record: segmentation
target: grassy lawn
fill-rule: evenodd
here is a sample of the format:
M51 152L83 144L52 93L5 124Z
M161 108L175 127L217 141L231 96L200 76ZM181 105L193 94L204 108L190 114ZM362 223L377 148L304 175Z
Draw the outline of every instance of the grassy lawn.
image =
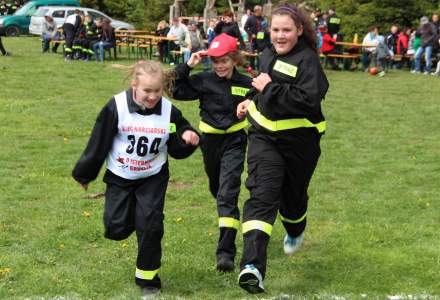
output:
M237 273L220 274L215 271L215 251L218 234L215 200L210 196L199 150L187 160L170 162L171 181L166 200L162 267L163 299L385 299L390 296L400 295L401 299L434 299L440 297L440 241L439 236L440 214L440 130L439 111L440 79L431 76L413 75L406 71L391 71L384 79L360 72L328 72L330 90L323 106L328 122L328 130L322 141L322 155L310 187L309 218L305 242L301 251L292 257L286 257L282 250L283 229L280 223L275 225L269 249L268 274L265 282L267 293L258 297L248 295L236 285ZM85 192L71 179L70 172L84 148L98 112L111 96L127 87L126 73L110 65L134 63L124 58L104 64L79 62L65 63L60 54L41 54L39 38L3 38L6 49L14 56L0 58L0 299L134 299L139 297L139 292L133 281L136 255L136 241L134 236L125 241L117 242L104 239L102 221L103 199L90 197L105 190L100 178ZM174 102L194 125L198 120L198 102L182 103ZM248 194L243 185L240 197L240 208Z

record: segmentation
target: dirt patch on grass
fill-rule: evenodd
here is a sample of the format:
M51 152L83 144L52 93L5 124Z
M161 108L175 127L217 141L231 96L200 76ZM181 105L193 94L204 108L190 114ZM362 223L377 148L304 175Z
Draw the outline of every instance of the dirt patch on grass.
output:
M192 183L184 182L174 181L170 181L169 184L169 188L176 190L182 190L187 189L193 187L193 185Z

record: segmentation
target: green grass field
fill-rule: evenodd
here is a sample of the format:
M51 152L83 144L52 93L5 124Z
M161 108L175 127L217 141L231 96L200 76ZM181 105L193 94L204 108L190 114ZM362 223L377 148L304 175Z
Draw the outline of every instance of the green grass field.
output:
M268 273L265 283L267 293L256 297L247 294L236 285L237 273L220 274L215 271L215 251L218 235L215 200L209 194L200 152L183 161L171 160L171 180L166 201L161 277L163 283L161 299L440 299L440 113L440 80L431 76L412 75L407 71L391 71L384 79L360 72L328 72L330 90L323 106L328 122L328 130L322 141L322 155L310 187L309 216L305 242L301 251L292 257L285 257L282 248L283 228L278 222L275 226L269 249ZM108 63L82 62L65 63L59 54L41 54L39 38L3 38L6 49L13 53L13 57L0 57L0 299L137 299L140 294L133 281L136 255L136 242L134 236L125 241L117 242L104 239L102 220L103 198L91 199L92 195L105 190L100 176L85 193L69 175L86 144L97 114L110 97L128 86L125 73ZM175 103L194 125L198 120L198 103ZM248 194L243 185L240 200L240 208ZM126 58L115 63L132 64ZM241 237L238 245L241 254Z

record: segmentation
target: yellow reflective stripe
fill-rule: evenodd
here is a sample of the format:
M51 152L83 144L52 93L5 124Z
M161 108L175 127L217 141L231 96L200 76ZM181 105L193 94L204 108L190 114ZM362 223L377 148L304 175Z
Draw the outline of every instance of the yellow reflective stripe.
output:
M259 230L264 232L270 236L272 232L272 227L274 227L270 224L262 221L256 220L252 220L250 221L244 222L242 225L242 230L243 234L251 230Z
M175 133L176 131L176 124L174 123L170 123L169 130L170 133Z
M248 88L235 86L231 86L231 93L232 95L241 96L245 96L246 94L249 90Z
M150 271L141 270L137 268L136 269L136 275L135 273L136 278L147 280L152 280L159 271L159 269L154 270Z
M238 231L239 227L240 221L231 217L220 217L219 220L219 227L224 227L237 229Z
M296 77L297 71L298 70L297 66L292 65L287 63L280 60L277 60L273 68L275 70L281 73L285 74L294 78Z
M263 127L271 131L277 131L291 129L306 127L308 128L312 127L316 127L319 133L325 132L326 127L326 120L315 124L305 118L300 118L288 119L273 121L268 119L259 112L256 107L255 103L252 100L249 105L248 110L249 114L253 120Z
M264 34L265 36L264 32L258 32L257 35L257 37L255 38L259 39L257 40L264 39Z
M199 128L202 132L206 133L217 134L226 134L236 132L248 126L248 123L246 119L242 121L238 123L237 123L225 130L215 128L208 124L202 121L199 122Z
M329 23L334 24L340 24L341 19L340 18L332 17L331 19L330 17Z
M293 224L302 222L306 217L307 216L307 212L305 213L304 214L304 215L299 218L295 220L291 219L289 219L285 217L280 214L279 215L279 216L281 220L282 221L288 223L293 223Z

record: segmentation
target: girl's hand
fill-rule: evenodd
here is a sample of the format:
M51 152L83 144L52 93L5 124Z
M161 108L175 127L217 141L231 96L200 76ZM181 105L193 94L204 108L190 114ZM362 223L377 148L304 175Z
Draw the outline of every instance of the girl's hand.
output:
M193 68L202 61L202 57L207 54L207 50L203 50L193 53L187 63L187 65L191 68Z
M266 73L261 73L261 74L256 77L257 78L253 78L252 85L254 87L260 92L262 92L266 85L272 81L270 76Z
M88 186L90 184L86 183L87 184L80 183L80 185L86 192L88 188Z
M241 119L245 117L247 110L248 107L251 101L252 100L247 99L238 104L237 108L237 112L236 113L238 118Z
M194 131L190 130L186 130L182 135L182 139L186 144L190 144L194 146L197 146L199 143L199 137Z

